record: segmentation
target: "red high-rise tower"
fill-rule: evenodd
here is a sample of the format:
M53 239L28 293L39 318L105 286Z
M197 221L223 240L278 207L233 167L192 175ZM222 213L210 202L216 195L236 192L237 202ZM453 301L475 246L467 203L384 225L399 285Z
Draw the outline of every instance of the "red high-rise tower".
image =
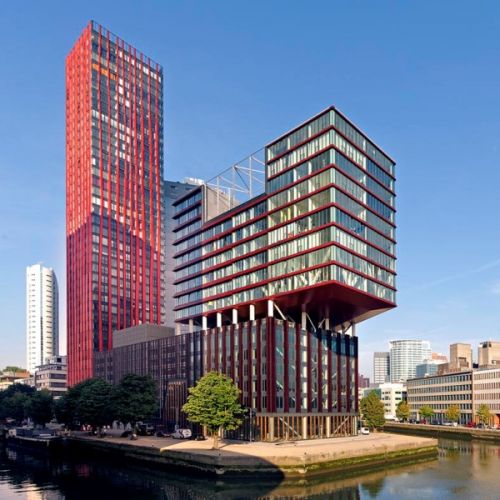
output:
M93 375L93 353L111 348L113 330L143 323L162 323L164 319L163 291L162 206L163 153L163 70L159 65L94 22L90 22L68 56L66 63L66 131L67 287L68 383L72 385Z

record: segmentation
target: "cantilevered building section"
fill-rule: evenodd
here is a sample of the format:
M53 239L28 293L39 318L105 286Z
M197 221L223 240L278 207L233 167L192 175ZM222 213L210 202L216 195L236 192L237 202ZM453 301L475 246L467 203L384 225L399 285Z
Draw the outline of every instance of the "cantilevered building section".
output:
M92 21L85 29L68 56L66 63L66 115L67 257L68 381L70 385L92 376L93 353L111 348L113 331L142 323L162 323L164 319L164 280L162 234L163 125L163 72L161 66Z
M221 194L222 188L201 186L175 202L179 224L176 242L176 321L192 330L204 330L204 369L228 373L240 387L244 404L256 410L260 435L264 439L314 437L355 432L357 409L357 365L358 343L355 334L355 324L395 307L395 225L394 162L333 107L267 145L261 166L265 179L264 192L235 207L231 200L235 193L223 194L232 208L208 219L206 207L215 207L205 197Z

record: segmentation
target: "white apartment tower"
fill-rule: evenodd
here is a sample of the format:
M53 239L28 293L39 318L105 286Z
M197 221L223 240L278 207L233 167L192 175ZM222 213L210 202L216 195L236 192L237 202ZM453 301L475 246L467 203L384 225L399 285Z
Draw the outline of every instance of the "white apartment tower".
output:
M405 382L409 379L415 378L416 374L416 366L420 364L424 361L430 359L432 354L429 341L420 340L396 340L390 342L390 378L392 383Z
M26 329L27 335L26 356L27 370L33 374L36 367L45 363L46 359L58 354L58 288L56 276L52 268L47 268L39 264L27 267L26 274Z

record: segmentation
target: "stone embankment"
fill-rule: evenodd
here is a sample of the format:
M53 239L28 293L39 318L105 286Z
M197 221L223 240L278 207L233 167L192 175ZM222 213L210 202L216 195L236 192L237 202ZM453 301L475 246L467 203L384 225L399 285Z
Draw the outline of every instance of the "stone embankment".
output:
M335 472L342 474L370 470L391 465L413 463L437 458L437 440L385 433L376 433L368 436L363 436L305 441L275 443L253 442L223 442L219 450L211 450L211 440L203 441L183 441L152 437L143 437L136 441L129 441L122 438L107 437L103 439L86 436L73 436L67 440L70 449L102 454L106 453L129 460L152 464L162 467L173 468L214 475L240 475L256 474L264 476L291 477L301 477Z
M436 438L445 438L465 440L471 440L471 439L488 441L496 443L500 443L500 430L492 430L472 428L458 426L458 427L435 425L416 424L394 423L386 423L383 429L387 432L409 435L420 436L424 436Z

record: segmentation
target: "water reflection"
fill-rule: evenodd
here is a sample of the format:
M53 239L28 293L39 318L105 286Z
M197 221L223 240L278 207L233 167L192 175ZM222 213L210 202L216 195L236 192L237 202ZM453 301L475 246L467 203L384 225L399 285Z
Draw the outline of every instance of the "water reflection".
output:
M306 498L323 499L332 499L414 498L500 498L500 491L497 486L498 468L500 464L500 446L486 443L440 440L439 460L414 465L377 471L357 477L339 477L336 473L326 477L303 480L271 481L255 481L250 476L247 481L226 479L220 480L195 478L127 464L120 464L82 458L70 461L51 458L43 454L0 448L0 499L18 498L51 500L68 499L163 499L182 500L248 498L277 499L281 498L292 499Z

